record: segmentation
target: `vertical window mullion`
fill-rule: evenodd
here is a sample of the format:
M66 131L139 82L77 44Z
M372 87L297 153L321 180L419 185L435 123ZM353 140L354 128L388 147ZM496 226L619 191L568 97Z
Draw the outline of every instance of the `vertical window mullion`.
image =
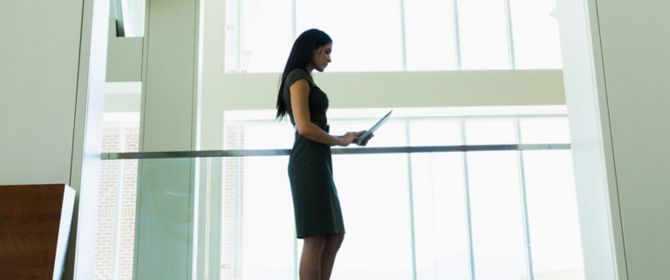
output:
M401 32L402 54L402 69L403 71L407 71L407 55L406 32L405 15L405 11L404 0L400 0L400 11L401 15L400 22Z
M407 171L408 185L409 207L410 228L411 246L411 250L412 272L413 280L417 280L416 249L415 232L414 209L413 181L412 170L411 153L406 153L407 163ZM410 146L409 120L405 120L405 125L406 145Z
M458 0L451 0L453 1L454 13L454 32L455 36L454 40L456 55L456 60L457 70L462 70L461 52L460 33L459 23L459 19Z
M463 152L463 159L464 187L466 211L467 234L468 242L468 257L470 273L470 280L476 280L476 274L474 256L473 236L472 231L472 221L471 206L468 165L467 152ZM466 138L465 119L460 120L461 131L462 145L466 145Z
M506 24L508 48L509 62L510 69L516 69L516 63L514 47L513 29L512 24L512 17L510 4L510 0L504 0L505 12Z
M520 149L517 150L519 177L519 182L521 198L522 216L523 230L524 234L525 246L524 251L526 255L526 262L528 277L529 280L534 280L534 275L532 259L532 247L530 237L530 231L528 214L527 195L526 184L525 179L524 160L523 151ZM520 119L516 117L515 123L515 127L517 138L517 143L521 146L521 136Z

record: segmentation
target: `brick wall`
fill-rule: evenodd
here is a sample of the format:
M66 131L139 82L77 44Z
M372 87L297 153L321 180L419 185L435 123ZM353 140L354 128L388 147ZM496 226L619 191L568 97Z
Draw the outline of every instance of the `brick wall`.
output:
M137 170L137 160L111 160L102 162L101 171L100 194L98 204L98 222L96 246L96 263L94 279L99 280L116 279L121 280L132 279L135 230L135 213ZM105 125L103 132L103 152L137 151L139 142L139 127L137 123L110 123Z
M242 239L244 231L242 225L244 195L242 186L244 185L243 174L243 158L223 158L224 171L223 178L222 226L222 247L221 258L222 266L221 275L222 279L243 279L243 241ZM242 149L244 141L244 131L242 125L227 125L225 128L224 149Z

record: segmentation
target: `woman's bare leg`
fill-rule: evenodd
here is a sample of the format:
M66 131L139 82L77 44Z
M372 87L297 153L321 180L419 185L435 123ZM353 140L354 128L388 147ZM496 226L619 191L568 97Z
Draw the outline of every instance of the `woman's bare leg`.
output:
M344 235L329 235L324 237L325 243L322 254L321 259L321 280L329 280L331 275L337 253L344 239Z
M299 272L300 280L321 280L321 276L322 256L326 242L326 236L308 236L303 239L303 246Z

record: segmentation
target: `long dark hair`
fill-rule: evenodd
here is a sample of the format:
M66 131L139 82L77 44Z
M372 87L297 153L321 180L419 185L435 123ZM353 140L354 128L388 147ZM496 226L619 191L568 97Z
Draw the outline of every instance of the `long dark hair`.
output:
M332 40L329 35L322 31L317 29L309 29L300 34L293 44L292 49L288 58L281 78L281 82L278 90L278 94L276 106L277 109L276 118L279 119L283 118L287 113L287 109L282 97L285 84L285 80L290 72L295 69L306 69L312 59L314 51L332 42Z

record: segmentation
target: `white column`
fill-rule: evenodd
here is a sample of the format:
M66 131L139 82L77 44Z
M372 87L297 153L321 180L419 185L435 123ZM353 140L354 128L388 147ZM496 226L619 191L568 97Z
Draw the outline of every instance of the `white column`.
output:
M664 147L670 140L670 126L666 125L670 103L670 54L670 38L668 34L670 2L658 0L621 1L609 0L558 0L564 63L566 97L571 125L575 170L587 279L665 279L670 272L667 262L670 257L670 162L670 151Z
M197 149L197 118L199 5L199 0L146 0L146 23L143 56L142 76L143 88L141 114L140 151L184 151ZM195 176L196 160L185 158L181 159L161 159L143 160L139 161L134 279L193 279L194 269L197 220L197 191Z

